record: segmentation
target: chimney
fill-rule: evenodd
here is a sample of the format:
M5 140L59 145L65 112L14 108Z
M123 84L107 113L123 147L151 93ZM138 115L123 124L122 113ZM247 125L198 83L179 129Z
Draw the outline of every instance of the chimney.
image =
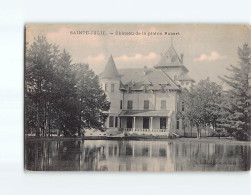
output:
M182 53L180 57L181 57L181 62L183 65L183 60L184 54Z
M147 73L147 66L144 66L144 75L148 74Z

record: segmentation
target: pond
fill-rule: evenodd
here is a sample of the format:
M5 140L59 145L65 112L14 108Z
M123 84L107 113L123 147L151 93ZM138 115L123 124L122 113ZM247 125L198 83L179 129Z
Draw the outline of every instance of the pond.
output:
M131 140L127 141L115 140L75 140L73 141L26 141L25 150L25 169L36 171L149 171L153 172L166 171L242 171L250 169L250 146L239 144L224 144L193 142L165 141L139 141Z

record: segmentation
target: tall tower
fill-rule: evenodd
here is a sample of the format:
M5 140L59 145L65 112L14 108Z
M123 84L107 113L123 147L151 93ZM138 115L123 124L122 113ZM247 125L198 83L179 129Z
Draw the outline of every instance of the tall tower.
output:
M162 57L159 62L156 66L153 66L157 69L160 69L166 73L174 82L174 83L180 87L185 89L190 90L191 87L194 80L192 79L188 76L188 72L189 72L183 62L184 55L182 54L181 53L180 57L174 48L172 41L171 40L171 45L169 49L167 51ZM184 127L183 122L184 118L183 117L183 113L185 110L185 103L183 99L182 98L180 91L176 91L175 94L175 112L172 119L173 123L173 129L175 129L175 132L179 134L180 135L184 135Z
M110 109L108 112L109 115L105 124L107 128L111 130L111 129L118 130L120 122L118 116L121 111L121 107L122 93L120 90L120 77L114 61L112 55L111 55L104 69L104 70L99 76L100 83L107 96L107 100L112 103L110 105Z
M170 76L175 83L179 85L183 88L190 90L191 87L194 82L194 80L188 76L188 70L184 64L183 61L184 55L182 54L179 56L174 48L173 44L172 42L170 47L165 54L164 54L159 62L156 66L153 66L157 69L160 69L164 71L168 76Z
M179 56L174 48L173 44L172 43L170 47L167 51L162 57L158 64L155 66L153 66L157 69L161 69L169 75L174 81L178 80L178 77L187 73L188 71L188 69L184 66L183 61L183 59L184 55L182 54Z

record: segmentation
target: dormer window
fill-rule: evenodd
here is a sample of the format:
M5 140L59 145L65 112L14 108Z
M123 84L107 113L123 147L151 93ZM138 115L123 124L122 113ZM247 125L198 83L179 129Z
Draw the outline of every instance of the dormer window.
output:
M128 86L128 93L132 93L132 86Z
M144 93L148 93L148 86L144 86Z
M161 92L164 93L166 92L166 86L162 85L161 86Z

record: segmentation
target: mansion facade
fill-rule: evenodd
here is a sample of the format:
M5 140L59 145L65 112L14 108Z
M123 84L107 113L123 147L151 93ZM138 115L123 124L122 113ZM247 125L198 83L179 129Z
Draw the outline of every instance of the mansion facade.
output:
M111 102L110 109L108 112L109 115L105 124L108 130L108 131L119 132L123 132L127 134L152 135L167 135L173 133L184 136L185 128L182 120L185 107L180 95L181 89L185 87L188 91L194 82L195 81L188 76L188 70L183 63L183 53L179 57L172 44L165 54L161 58L158 64L151 68L138 68L122 69L118 70L112 56L111 55L103 71L99 76L100 85L101 85L107 96L108 101Z

